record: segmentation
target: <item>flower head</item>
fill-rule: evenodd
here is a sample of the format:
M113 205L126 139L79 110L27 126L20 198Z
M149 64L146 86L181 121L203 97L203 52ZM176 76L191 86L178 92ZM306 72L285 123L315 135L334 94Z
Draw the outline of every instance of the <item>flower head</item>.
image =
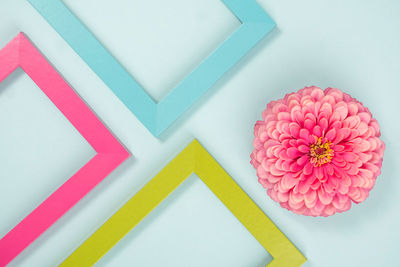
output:
M263 120L256 123L254 130L254 150L251 156L251 164L256 168L259 181L267 190L269 196L283 207L296 213L314 216L328 216L350 209L352 202L359 203L366 199L374 185L376 179L380 174L385 146L380 139L380 127L367 108L354 98L338 89L328 88L324 90L315 86L303 88L296 93L287 94L283 99L270 102L263 114Z

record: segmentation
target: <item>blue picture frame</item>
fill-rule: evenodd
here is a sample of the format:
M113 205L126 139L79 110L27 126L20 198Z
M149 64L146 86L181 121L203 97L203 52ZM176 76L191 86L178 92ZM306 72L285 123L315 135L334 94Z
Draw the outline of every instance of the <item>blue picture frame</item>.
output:
M163 132L178 118L255 45L275 27L275 23L259 5L253 0L221 0L241 22L241 26L232 34L211 54L206 58L181 82L158 103L154 101L142 87L106 49L74 14L68 8L61 0L28 0L31 4L61 36L131 111L148 129L154 136L158 136Z

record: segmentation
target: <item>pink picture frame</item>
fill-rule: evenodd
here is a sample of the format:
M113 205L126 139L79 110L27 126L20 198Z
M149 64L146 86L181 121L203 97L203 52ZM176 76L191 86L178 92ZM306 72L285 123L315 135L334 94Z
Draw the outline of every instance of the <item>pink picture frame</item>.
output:
M109 174L131 155L110 132L83 101L46 60L22 32L0 50L0 83L8 76L19 67L27 74L95 150L97 154L85 165L10 231L0 239L0 266L5 266L19 254L89 192Z

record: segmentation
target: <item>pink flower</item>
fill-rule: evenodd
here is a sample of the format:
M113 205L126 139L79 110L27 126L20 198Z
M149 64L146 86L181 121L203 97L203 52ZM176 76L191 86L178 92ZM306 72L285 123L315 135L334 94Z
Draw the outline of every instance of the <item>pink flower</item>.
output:
M330 88L324 90L314 86L304 88L295 93L288 94L282 99L270 102L263 114L263 120L256 123L254 130L254 150L251 155L251 164L256 168L259 181L267 190L269 196L275 201L279 202L281 206L298 214L317 216L328 216L349 210L352 202L359 203L365 200L368 196L375 183L376 178L380 175L385 145L380 139L380 128L378 123L372 116L369 110L354 98L338 89Z

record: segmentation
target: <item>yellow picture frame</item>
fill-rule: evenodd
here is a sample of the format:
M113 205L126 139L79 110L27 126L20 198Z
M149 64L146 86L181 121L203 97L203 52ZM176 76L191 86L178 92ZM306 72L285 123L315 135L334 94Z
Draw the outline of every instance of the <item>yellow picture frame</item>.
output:
M185 180L194 173L198 176L271 255L274 259L266 266L271 267L283 267L300 266L307 260L301 253L238 185L205 149L198 141L194 140L158 174L135 195L60 265L64 267L77 266L84 267L93 265L114 246Z

